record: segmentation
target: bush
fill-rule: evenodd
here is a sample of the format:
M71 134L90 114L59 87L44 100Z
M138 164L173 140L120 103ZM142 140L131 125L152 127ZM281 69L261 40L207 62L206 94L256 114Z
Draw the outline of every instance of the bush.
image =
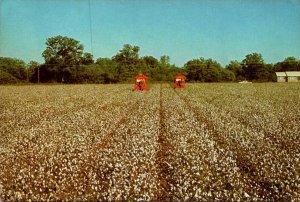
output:
M0 71L0 84L1 84L17 83L18 81L19 80L15 78L15 77L8 73L1 70Z

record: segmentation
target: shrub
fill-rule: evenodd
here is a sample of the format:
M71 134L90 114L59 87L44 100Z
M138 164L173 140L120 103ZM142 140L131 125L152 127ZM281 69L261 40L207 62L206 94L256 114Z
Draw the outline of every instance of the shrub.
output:
M15 77L8 73L1 70L0 71L0 84L1 84L17 83L18 81L19 80L15 78Z

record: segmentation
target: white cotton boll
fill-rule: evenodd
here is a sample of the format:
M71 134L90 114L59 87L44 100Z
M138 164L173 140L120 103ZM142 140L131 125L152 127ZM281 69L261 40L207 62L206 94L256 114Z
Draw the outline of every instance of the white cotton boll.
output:
M36 169L32 169L35 178L30 179L31 175L26 175L23 183L25 188L33 191L32 195L22 196L21 200L25 200L32 196L35 200L50 199L60 200L50 194L46 197L36 193L29 183L37 183L41 179L51 178L43 182L43 187L56 181L60 182L56 190L61 190L67 185L68 181L77 181L74 189L78 189L78 193L84 189L78 182L82 179L87 180L89 184L99 184L89 196L96 200L119 199L126 200L133 194L130 188L135 183L135 196L133 200L141 199L146 200L155 199L160 188L157 184L160 169L157 160L157 153L162 147L158 141L158 136L162 133L172 147L166 153L166 167L170 172L167 177L173 184L168 185L178 201L191 198L212 198L199 191L201 185L210 187L212 181L218 180L212 185L217 189L221 188L223 177L229 180L234 189L251 190L245 194L242 190L237 194L230 191L217 191L213 193L214 199L221 199L227 196L234 196L233 200L237 200L241 197L246 197L251 200L263 200L255 195L256 184L250 186L247 181L247 177L237 164L236 160L241 150L250 160L252 165L260 172L254 173L261 178L279 179L276 183L280 182L291 185L286 193L292 200L300 197L291 189L296 187L300 175L294 176L299 161L296 152L283 149L278 151L279 142L272 142L268 137L268 133L279 134L275 140L295 141L290 134L298 131L297 126L293 126L293 115L288 115L290 111L298 112L298 105L286 100L290 108L282 108L279 104L275 109L270 109L270 95L250 99L254 91L246 87L236 89L235 84L229 84L231 94L225 93L227 88L222 84L192 84L184 91L175 92L172 88L163 88L162 99L164 130L160 132L160 106L159 85L155 86L145 94L131 93L124 93L125 86L108 85L104 87L84 85L80 87L67 86L67 91L63 90L66 86L60 88L56 93L55 108L48 102L55 99L49 98L41 99L45 104L29 105L36 113L32 113L17 124L9 123L17 128L23 128L20 134L27 136L23 142L28 142L21 147L21 139L10 151L15 151L8 158L19 154L17 148L26 150L29 146L40 152L31 162L41 164ZM82 195L80 199L75 196L68 196L67 200L84 200L87 195ZM281 132L281 120L288 120L289 125ZM34 130L29 125L29 119L40 127ZM43 154L47 154L46 163L37 161ZM43 136L32 144L30 140L38 135ZM284 96L276 97L276 103L281 103ZM49 112L46 116L39 112L47 108ZM288 167L293 171L287 175L284 168ZM75 154L74 148L78 148L81 153ZM11 113L10 117L24 113ZM108 145L98 146L107 140ZM57 148L63 148L60 153L56 153ZM123 134L130 128L131 134ZM52 174L57 175L58 179L53 179ZM62 106L67 109L60 113ZM211 93L211 85L216 85ZM28 129L24 128L24 124L28 123ZM87 166L93 172L86 171ZM54 164L61 165L54 169ZM254 121L247 117L255 117ZM285 159L289 159L289 163L285 163ZM81 176L80 172L88 172ZM138 99L139 107L135 106ZM271 89L276 92L277 87ZM0 123L0 130L4 127ZM255 87L258 92L260 87ZM55 116L55 122L51 116ZM277 158L273 159L275 153ZM109 138L104 137L109 134Z

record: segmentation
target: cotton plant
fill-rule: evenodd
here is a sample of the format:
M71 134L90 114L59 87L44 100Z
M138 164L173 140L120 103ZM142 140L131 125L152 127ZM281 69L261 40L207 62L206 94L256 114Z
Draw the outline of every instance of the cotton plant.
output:
M300 132L299 121L299 94L296 84L285 85L278 88L276 84L248 84L242 87L238 84L203 84L188 84L186 89L174 89L168 84L152 84L147 92L134 92L132 84L95 85L1 86L0 141L0 199L5 200L64 200L80 200L84 201L97 200L185 200L189 201L210 200L289 200L296 201L300 199L300 186L299 167L300 163L299 136Z

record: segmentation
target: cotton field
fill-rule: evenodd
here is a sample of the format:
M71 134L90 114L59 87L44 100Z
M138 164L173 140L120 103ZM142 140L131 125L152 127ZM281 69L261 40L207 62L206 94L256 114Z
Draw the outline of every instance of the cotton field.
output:
M300 201L300 85L296 83L230 84L187 84L186 89L173 89L171 84L152 84L147 92L132 91L134 85L126 84L102 85L43 85L21 86L0 86L0 200L8 201L21 200L31 201L60 200L64 201L77 200L83 201L98 200L162 200L166 201L224 200L283 200Z

